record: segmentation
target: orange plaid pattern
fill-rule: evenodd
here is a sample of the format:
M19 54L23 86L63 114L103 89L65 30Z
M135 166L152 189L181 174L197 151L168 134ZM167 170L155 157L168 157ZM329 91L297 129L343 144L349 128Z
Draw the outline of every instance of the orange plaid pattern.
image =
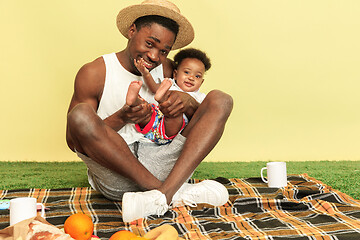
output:
M236 178L232 179L220 178L215 179L227 187L230 197L229 201L221 207L215 207L201 203L196 207L180 207L169 210L162 216L152 216L129 223L123 223L121 216L121 202L110 201L97 192L89 188L55 189L0 190L0 199L10 199L16 197L30 196L35 197L47 207L46 220L60 228L71 213L82 212L91 216L95 225L95 234L105 240L118 230L129 230L139 235L143 235L152 229L164 224L170 224L176 228L180 236L186 239L214 239L281 240L289 239L293 240L334 239L360 239L360 202L340 192L305 174L288 176L288 186L284 188L269 188L258 178L240 179ZM9 223L8 210L0 210L0 229L7 227ZM190 180L194 183L201 180Z

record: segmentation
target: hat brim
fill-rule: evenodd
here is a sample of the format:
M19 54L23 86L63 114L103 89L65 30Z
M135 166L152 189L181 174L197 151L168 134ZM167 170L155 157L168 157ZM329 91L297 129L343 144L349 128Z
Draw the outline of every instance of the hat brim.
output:
M165 17L173 20L178 23L179 27L179 31L177 35L176 39L172 47L173 50L181 48L191 43L194 38L194 31L192 26L190 22L182 15L177 12L165 7L157 5L150 4L144 5L139 4L137 5L133 5L125 8L120 11L117 17L117 26L122 35L128 38L128 31L130 27L134 22L138 18L144 16L153 15L157 15Z

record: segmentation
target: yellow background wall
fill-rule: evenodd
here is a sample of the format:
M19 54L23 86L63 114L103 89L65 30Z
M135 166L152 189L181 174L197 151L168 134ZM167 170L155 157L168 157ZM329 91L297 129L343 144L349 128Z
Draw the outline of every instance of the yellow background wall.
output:
M212 59L213 67L207 74L202 90L206 92L218 88L234 96L235 106L222 140L208 157L207 161L300 160L360 160L360 73L359 68L360 60L360 1L354 0L301 0L264 0L260 1L234 0L174 0L196 29L196 37L191 46L205 50ZM0 130L0 160L70 161L78 158L66 147L65 138L66 112L72 93L74 77L78 69L85 63L103 54L123 49L126 42L115 26L116 15L121 8L141 1L127 0L106 0L102 1L88 0L54 0L12 1L0 0L0 58L0 93L1 107Z

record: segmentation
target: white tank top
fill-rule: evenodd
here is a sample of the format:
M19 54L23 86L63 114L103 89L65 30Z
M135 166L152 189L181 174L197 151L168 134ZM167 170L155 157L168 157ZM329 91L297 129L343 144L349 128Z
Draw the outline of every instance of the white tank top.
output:
M133 74L127 71L120 63L115 53L113 53L102 56L105 62L106 70L105 82L102 96L98 108L97 113L102 120L113 114L124 106L129 85L133 81L142 81L143 84L139 94L143 98L150 103L156 104L153 93L148 88L142 77ZM143 134L137 132L133 124L128 124L118 131L128 145L136 141L152 142L148 139L143 137ZM159 81L164 78L162 65L160 65L150 72L154 79L154 80Z

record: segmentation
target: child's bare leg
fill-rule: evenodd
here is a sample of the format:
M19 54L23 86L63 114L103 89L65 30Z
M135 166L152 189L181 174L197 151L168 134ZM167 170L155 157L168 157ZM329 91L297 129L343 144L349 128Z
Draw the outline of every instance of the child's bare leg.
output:
M142 85L142 82L140 81L132 81L129 86L126 98L126 104L129 106L135 106L141 103L138 96L140 89Z
M164 116L164 122L165 132L166 136L171 137L178 134L181 129L181 128L183 124L183 115L179 115L179 116L171 118L169 117Z
M158 89L155 94L154 99L158 102L160 103L163 102L167 92L170 88L172 86L172 82L169 78L165 78L161 83Z
M182 115L179 116L174 118L166 117L165 115L164 120L165 130L165 134L169 137L176 135L180 130L183 124L183 119ZM166 94L172 85L172 81L170 79L166 78L161 82L161 83L158 89L155 94L155 100L159 102L160 103L166 100Z
M126 104L129 106L133 107L138 105L142 103L139 96L139 92L142 85L142 82L140 81L132 81L129 86L126 98ZM144 121L138 123L140 127L144 127L150 121L151 117L151 115L149 118L144 120Z

